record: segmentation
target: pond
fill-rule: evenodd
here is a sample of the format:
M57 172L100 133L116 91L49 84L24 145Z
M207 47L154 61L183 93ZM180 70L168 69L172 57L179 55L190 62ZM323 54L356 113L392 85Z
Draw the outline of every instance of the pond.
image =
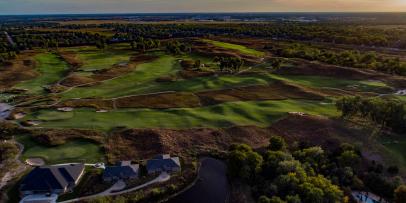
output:
M201 161L201 167L199 171L198 178L198 182L189 189L177 196L167 202L168 203L223 203L227 201L230 191L230 187L227 178L226 174L227 170L226 164L222 161L217 159L211 158L203 158Z

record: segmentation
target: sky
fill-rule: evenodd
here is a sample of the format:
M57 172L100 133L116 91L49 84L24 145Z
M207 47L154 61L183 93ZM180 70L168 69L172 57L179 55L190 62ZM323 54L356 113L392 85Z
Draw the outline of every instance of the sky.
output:
M386 12L390 11L402 12L406 12L406 0L0 0L0 15L17 14L47 14L70 13L76 14L79 13L138 13L183 12L356 12L360 11L367 12Z

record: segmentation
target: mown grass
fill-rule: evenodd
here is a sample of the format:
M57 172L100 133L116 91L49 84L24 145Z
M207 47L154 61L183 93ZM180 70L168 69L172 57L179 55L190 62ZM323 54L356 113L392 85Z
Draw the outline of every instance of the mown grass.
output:
M348 89L352 89L356 91L363 91L382 92L386 92L391 89L388 85L382 82L378 81L369 81L365 80L361 81L357 80L352 80L338 79L333 77L319 76L307 76L285 75L273 75L273 78L290 82L300 84L306 86L320 88L326 87L331 88Z
M245 46L236 44L229 43L218 41L206 39L203 39L203 41L214 45L215 46L220 47L225 49L229 49L238 51L243 54L252 55L252 56L261 57L265 55L264 52L259 51L254 49L249 48Z
M43 119L42 127L63 128L78 128L93 129L107 131L115 127L120 126L132 128L180 128L203 127L226 127L236 125L254 125L263 127L268 126L275 120L280 118L290 112L304 112L315 115L336 116L337 112L333 104L302 100L285 100L281 101L260 101L238 102L230 102L212 106L195 108L184 108L160 110L148 109L121 109L105 113L97 113L91 109L76 109L70 117L62 120L49 120ZM58 112L50 110L41 110L35 114L27 117L27 119L35 119L46 118L48 114L65 114L65 112Z
M50 85L60 80L64 74L69 68L67 63L66 63L56 55L52 53L46 52L47 53L42 53L35 56L34 58L37 62L37 70L40 74L39 76L31 80L25 81L20 83L15 86L16 88L27 89L29 93L38 94L44 91L43 86Z
M134 52L129 49L129 45L122 45L113 45L103 50L101 50L95 47L82 47L66 48L63 50L74 52L79 61L83 63L79 70L88 71L100 70L105 69L111 68L113 65L122 63L125 64L129 62L130 57Z
M18 136L16 140L24 145L24 151L20 159L24 160L29 158L36 157L43 158L46 162L48 164L66 163L73 162L83 161L88 163L92 163L104 160L104 153L99 145L90 141L84 140L77 140L69 141L65 144L59 146L51 147L38 143L29 136Z
M108 98L120 96L129 95L136 91L138 88L143 87L151 83L154 83L157 78L163 75L174 74L179 70L180 70L180 66L177 62L175 57L169 55L159 54L160 58L151 62L138 65L134 71L128 74L109 80L103 82L99 85L89 87L85 87L75 88L70 91L62 93L63 98L72 98L95 97L104 97Z

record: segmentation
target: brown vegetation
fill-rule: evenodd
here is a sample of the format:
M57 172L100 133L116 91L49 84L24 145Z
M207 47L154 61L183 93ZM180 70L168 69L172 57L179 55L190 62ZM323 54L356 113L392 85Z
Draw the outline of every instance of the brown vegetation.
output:
M269 130L255 127L234 127L220 130L203 128L197 129L178 130L162 129L133 129L118 131L109 136L106 142L105 148L107 153L108 161L113 163L119 160L136 159L142 159L153 156L160 153L169 153L181 156L188 156L206 152L227 150L232 143L246 143L256 147L266 146L271 133Z
M242 87L229 89L202 92L196 93L201 99L203 105L208 105L226 102L239 101L262 100L273 100L296 99L301 99L320 100L324 99L324 95L318 92L312 90L286 83L287 82L278 81L268 85L259 85Z
M38 74L35 70L36 63L34 59L32 57L37 53L29 50L18 55L12 62L5 64L2 65L0 69L0 89L4 89L12 87L18 83L22 81L28 80L36 77Z
M104 136L102 133L95 131L90 130L74 129L33 129L30 134L31 134L34 139L38 142L46 145L53 146L65 144L67 141L75 139L88 139L99 143L103 143Z

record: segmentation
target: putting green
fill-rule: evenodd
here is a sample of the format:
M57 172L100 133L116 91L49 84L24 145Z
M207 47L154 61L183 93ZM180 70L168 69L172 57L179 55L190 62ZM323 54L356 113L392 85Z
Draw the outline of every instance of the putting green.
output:
M41 74L34 79L26 81L20 83L15 86L16 88L27 89L29 93L38 94L44 92L43 87L51 84L55 83L60 80L65 72L69 68L67 63L66 63L56 55L48 52L46 53L42 53L35 56L34 59L38 62L36 70Z
M40 144L36 142L29 136L18 136L16 140L24 145L24 151L21 158L23 160L36 157L43 158L46 162L48 164L65 163L83 161L83 162L92 163L99 162L104 160L104 155L101 148L98 144L89 141L83 140L79 140L69 141L65 144L59 146L51 147L46 146Z
M226 127L236 125L254 125L263 127L268 126L274 121L289 112L303 112L316 115L333 116L338 116L334 103L302 100L284 100L282 101L261 101L239 102L230 102L212 106L196 108L183 108L162 110L146 109L121 109L105 113L97 113L92 109L78 109L73 112L75 116L60 120L51 119L49 120L44 119L40 127L63 128L77 128L94 129L106 131L118 126L124 126L130 128L180 128L203 127ZM27 116L26 119L40 119L42 115L48 115L51 111L54 114L65 114L65 112L59 112L48 110L42 110L32 115Z

